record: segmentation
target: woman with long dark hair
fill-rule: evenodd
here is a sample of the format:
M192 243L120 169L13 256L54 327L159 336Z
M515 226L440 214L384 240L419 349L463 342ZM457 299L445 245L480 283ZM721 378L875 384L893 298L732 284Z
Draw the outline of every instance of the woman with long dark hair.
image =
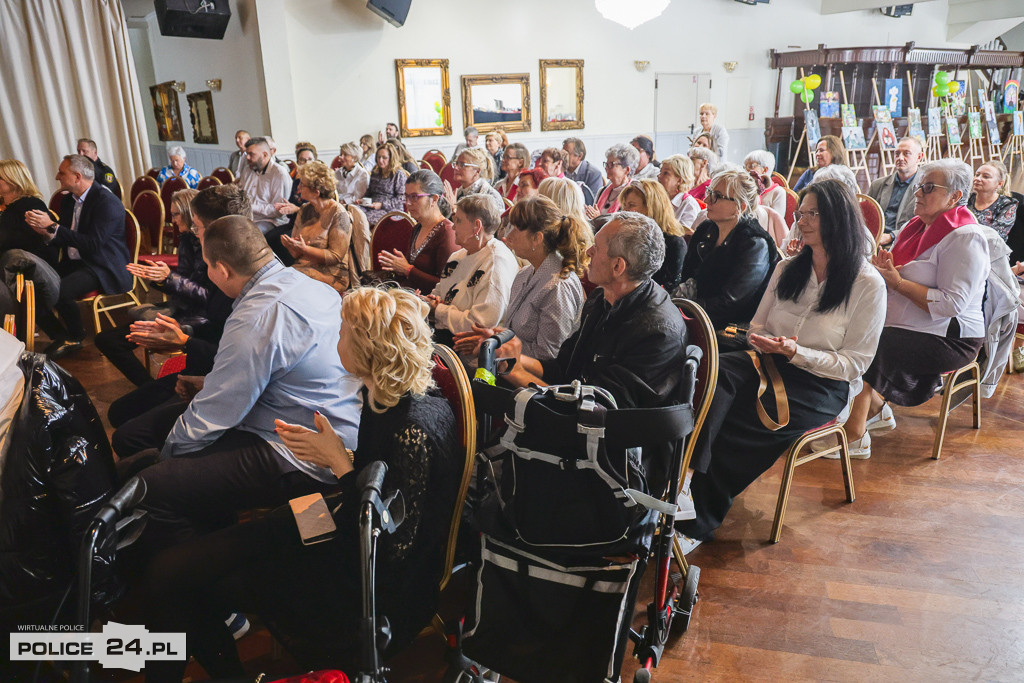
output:
M865 259L859 213L854 195L841 182L831 180L813 184L803 191L797 218L805 237L802 252L777 267L751 323L747 340L758 354L760 370L746 350L721 354L717 386L705 425L698 439L689 486L697 518L680 523L685 551L711 538L732 505L733 499L772 465L800 435L835 418L859 389L860 379L874 355L885 316L885 285L878 271ZM763 371L771 378L773 365L779 373L762 399L757 394ZM781 390L788 401L789 421L779 418L778 400L770 399ZM757 401L762 401L766 415L756 409Z

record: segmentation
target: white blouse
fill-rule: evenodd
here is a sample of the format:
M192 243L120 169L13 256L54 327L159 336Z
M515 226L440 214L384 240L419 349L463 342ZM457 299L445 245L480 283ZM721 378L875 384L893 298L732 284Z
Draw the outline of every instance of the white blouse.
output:
M986 336L982 307L986 284L991 266L988 245L982 227L975 224L961 226L948 234L939 242L902 268L901 274L905 279L928 287L928 311L923 310L906 297L894 291L889 292L885 325L945 337L950 320L954 317L959 321L961 338L982 338Z
M362 165L357 163L350 172L342 168L335 170L338 198L342 203L353 204L357 203L365 194L370 181L370 175Z
M432 294L442 299L434 314L436 325L453 333L472 331L473 325L495 327L503 317L509 301L512 284L519 269L518 262L509 248L497 238L492 238L478 251L470 255L462 248L451 255Z
M776 292L780 276L793 261L784 261L777 266L750 326L750 331L764 336L797 337L797 351L790 363L820 377L851 382L851 395L858 394L862 385L861 377L874 357L885 318L885 283L875 268L865 260L854 282L849 301L833 310L823 313L815 310L826 281L819 283L813 273L797 301L779 300Z
M700 205L697 200L683 192L678 192L671 200L674 210L675 217L682 225L694 230L697 226L694 222L701 210Z

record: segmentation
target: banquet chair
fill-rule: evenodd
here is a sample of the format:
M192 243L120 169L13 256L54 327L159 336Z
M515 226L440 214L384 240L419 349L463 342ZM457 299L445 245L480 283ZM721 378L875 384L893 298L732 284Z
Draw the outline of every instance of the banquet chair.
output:
M370 251L372 256L372 270L382 270L378 257L380 251L398 249L404 252L408 250L415 222L409 214L399 211L393 211L384 215L372 230L371 237Z
M215 176L210 175L202 177L198 184L196 189L200 191L209 187L215 186L223 184L221 180Z
M63 197L70 193L66 190L57 190L51 197L48 204L49 210L55 214L58 214L60 210Z
M235 181L234 173L229 169L225 167L216 167L210 174L210 176L215 177L223 184L229 184Z
M883 210L875 199L865 194L857 193L858 203L866 225L874 238L875 251L877 251L880 245L880 241L885 232L885 223Z
M25 278L23 273L18 273L16 277L15 298L19 305L15 320L20 321L23 334L21 338L28 352L34 352L36 321L36 311L35 288L33 281Z
M456 188L456 182L454 176L454 169L451 163L447 163L437 172L442 181L446 181L454 188Z
M980 429L981 414L980 410L981 386L982 373L978 361L974 361L959 369L945 374L941 394L941 400L935 439L933 445L933 459L939 460L949 415L954 410L966 401L968 397L960 393L970 387L973 400L973 429Z
M136 179L131 186L129 194L130 203L133 204L138 194L146 190L159 194L160 190L160 185L154 178L148 175L143 175Z
M342 167L342 158L340 154L339 154L331 161L330 166L331 170L337 170Z
M146 175L153 178L154 180L158 179L160 173L160 169L156 168L151 168L146 171Z
M771 178L782 187L787 190L790 189L789 185L784 176L776 171L771 174Z
M293 161L289 159L283 160L289 172L289 176L293 179L295 178L298 169L298 165Z
M104 314L112 327L116 324L108 311L142 304L134 292L139 281L133 274L131 287L127 292L107 295L97 291L90 292L78 300L81 302L92 303L95 330L98 334L101 330L100 312ZM141 237L139 224L131 210L125 210L125 239L132 262L138 262ZM121 297L126 297L126 300L115 303L109 303Z
M794 220L794 215L799 204L799 198L796 192L786 187L786 210L784 220L788 227L792 227Z
M165 218L164 225L164 232L170 234L173 247L176 247L178 239L176 231L169 221L171 210L171 201L174 193L180 190L189 188L187 184L181 177L170 177L162 184L160 195L164 205ZM161 238L158 251L162 251L163 247Z
M165 222L165 208L163 202L156 192L145 190L136 195L131 206L131 210L135 215L140 225L140 229L148 236L151 250L159 253Z
M441 169L447 164L447 158L440 150L432 149L425 153L422 159L430 165L431 170L440 175Z

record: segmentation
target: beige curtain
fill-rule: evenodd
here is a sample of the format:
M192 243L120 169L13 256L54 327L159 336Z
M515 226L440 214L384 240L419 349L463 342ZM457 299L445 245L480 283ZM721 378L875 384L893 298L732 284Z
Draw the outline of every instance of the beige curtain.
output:
M100 159L113 168L126 194L133 180L151 165L141 98L121 0L0 0L0 158L12 158L24 161L46 198L58 187L54 177L62 156L75 152L77 139L84 137L96 140Z

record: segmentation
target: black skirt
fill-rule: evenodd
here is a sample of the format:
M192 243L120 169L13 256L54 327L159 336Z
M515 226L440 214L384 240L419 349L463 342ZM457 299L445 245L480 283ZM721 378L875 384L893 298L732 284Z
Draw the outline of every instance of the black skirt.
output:
M875 357L864 375L864 381L890 402L903 406L914 406L922 404L932 398L940 385L942 373L961 368L975 359L984 342L983 338L959 338L959 325L954 317L951 322L946 337L894 327L883 327Z
M709 412L698 439L691 468L695 469L690 488L697 514L696 519L677 523L677 528L691 538L709 540L725 518L735 497L767 470L805 432L831 422L842 410L849 399L849 382L823 378L792 365L781 355L772 356L786 389L791 417L787 425L776 431L766 429L758 418L755 403L759 377L746 351L721 354L717 385ZM761 400L768 414L777 421L773 392L770 387Z

